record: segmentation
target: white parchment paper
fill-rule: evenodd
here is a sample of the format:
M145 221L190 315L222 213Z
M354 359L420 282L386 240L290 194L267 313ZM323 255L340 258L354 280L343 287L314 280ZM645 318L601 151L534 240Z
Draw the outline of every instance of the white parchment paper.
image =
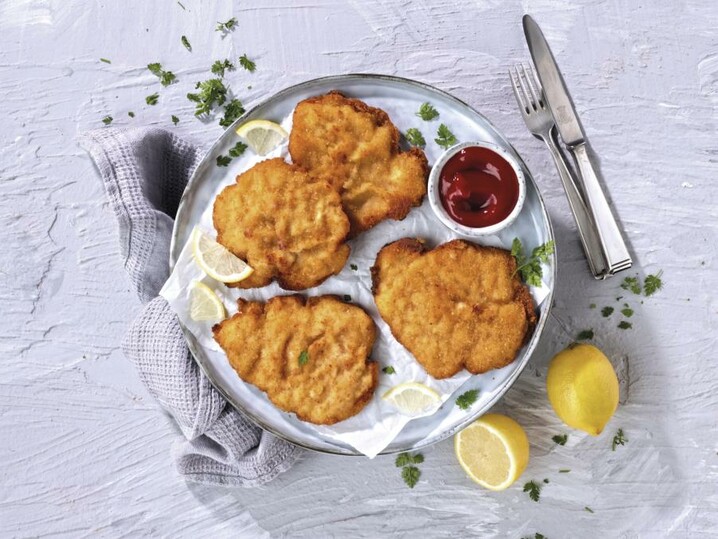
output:
M301 292L308 296L328 294L350 295L352 302L362 307L374 318L379 330L372 356L383 367L391 364L397 372L391 376L380 371L379 384L372 400L358 415L331 426L320 426L303 423L322 437L346 443L371 458L383 450L412 418L403 415L381 397L390 388L404 382L412 381L424 384L439 392L443 404L471 375L464 370L449 379L437 380L428 375L408 351L394 339L389 328L378 314L371 292L370 269L378 252L385 244L404 237L418 237L426 239L430 247L459 237L439 223L426 200L422 206L413 210L404 221L386 221L350 242L352 253L344 269L317 287ZM222 300L230 316L237 311L236 302L239 297L249 300L267 300L273 296L291 294L274 283L261 289L243 290L231 289L205 275L193 259L189 242L184 247L171 275L160 294L168 301L184 325L195 337L212 361L228 362L224 353L213 339L211 328L214 322L196 322L189 317L189 290L193 281L202 281L215 291ZM430 164L443 152L433 140L439 121L424 122L415 116L419 103L408 103L390 99L375 98L368 103L384 109L401 130L414 126L421 129L427 141L426 153ZM226 180L218 186L215 196L225 187L234 183L237 174L262 160L280 156L290 161L286 142L267 156L257 157L249 150L227 170ZM516 223L497 235L481 240L482 244L509 248L521 225L521 215ZM204 212L198 226L211 236L216 236L212 223L212 204ZM246 392L245 399L256 398L259 391L237 378L236 391ZM549 290L545 285L531 290L537 305L547 297ZM472 140L471 135L454 129L460 141ZM291 114L281 124L287 131L291 131ZM293 415L288 414L292 421L299 421ZM265 394L259 396L269 402Z

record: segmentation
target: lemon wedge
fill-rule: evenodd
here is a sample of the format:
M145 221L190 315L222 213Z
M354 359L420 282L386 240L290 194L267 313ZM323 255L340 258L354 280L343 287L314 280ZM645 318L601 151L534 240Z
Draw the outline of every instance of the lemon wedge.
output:
M253 120L239 126L236 130L236 134L245 140L248 146L256 153L262 156L267 154L281 144L288 137L288 133L278 124L267 120Z
M407 382L398 385L392 388L385 393L382 398L391 403L403 414L413 417L418 417L426 414L436 408L441 402L440 395L434 390L423 384L416 382Z
M192 253L195 259L204 272L212 278L224 283L235 283L241 281L253 273L253 269L242 260L234 255L227 249L199 229L195 228L192 235Z
M205 321L220 320L226 317L225 307L213 290L203 283L198 281L193 283L190 292L190 315L193 320L198 321Z
M597 347L586 344L578 344L570 347L556 355L550 362L546 381L547 393L551 404L559 418L569 426L582 430L593 436L599 435L612 417L619 404L619 382L615 371L610 361Z
M454 437L455 454L462 468L473 481L490 490L504 490L516 481L526 468L529 458L529 443L523 428L514 420L506 416L498 414L486 414L468 426Z

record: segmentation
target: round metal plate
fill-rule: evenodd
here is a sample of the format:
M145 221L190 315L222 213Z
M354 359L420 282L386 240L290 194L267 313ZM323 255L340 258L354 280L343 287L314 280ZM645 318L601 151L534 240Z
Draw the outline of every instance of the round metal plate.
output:
M373 99L409 100L413 103L431 102L434 106L450 113L451 126L471 135L463 140L480 140L496 144L513 154L522 166L527 183L526 203L517 221L520 236L526 245L538 245L554 239L552 227L542 199L529 170L509 142L485 117L465 103L445 92L423 83L392 76L364 74L351 74L314 79L285 89L248 111L215 142L198 166L184 192L175 222L170 253L170 268L174 267L181 251L202 214L213 201L213 197L221 181L226 180L227 170L218 170L215 158L237 138L233 131L237 125L253 119L281 119L287 117L299 101L312 96L335 90L371 103ZM458 392L477 387L477 380L482 379L480 399L468 413L452 414L453 400L449 399L435 414L409 422L398 435L381 453L390 453L418 449L449 437L483 414L511 387L526 365L540 338L551 307L556 271L556 257L552 255L544 280L548 288L548 295L539 306L539 321L531 337L514 362L505 368L469 378ZM227 365L219 365L183 326L190 350L203 371L227 401L263 428L297 445L321 452L346 455L360 455L352 446L319 435L309 427L289 414L279 413L264 395L248 397L234 390L227 373ZM436 227L442 226L437 218Z

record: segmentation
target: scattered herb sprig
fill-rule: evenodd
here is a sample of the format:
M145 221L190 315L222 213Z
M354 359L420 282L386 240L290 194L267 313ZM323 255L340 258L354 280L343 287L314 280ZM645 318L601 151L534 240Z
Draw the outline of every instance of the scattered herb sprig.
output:
M402 468L401 476L407 486L413 488L418 482L421 475L421 471L416 465L424 462L424 457L421 453L413 455L407 453L400 453L396 458L395 463L396 467Z
M100 58L100 61L104 63L111 64L111 61L108 59L104 58Z
M309 354L307 350L303 350L300 354L298 360L298 364L301 366L305 365L309 360Z
M662 270L655 274L651 274L647 276L644 281L644 292L645 296L651 296L657 291L661 289L663 285L662 278L663 271Z
M105 125L109 125L112 123L113 119L113 117L108 115L102 119L102 121Z
M223 79L226 71L231 71L235 69L234 64L227 59L223 60L217 60L212 64L211 68L211 72L216 75Z
M251 73L255 71L256 69L256 63L247 57L246 53L239 58L239 62L240 64L243 68Z
M543 274L542 263L548 262L549 257L554 251L555 244L553 240L540 245L534 249L529 257L526 257L523 251L523 247L520 239L516 237L512 243L511 254L516 259L517 265L515 272L519 272L524 281L528 284L534 286L541 286L541 281Z
M217 106L223 105L226 101L228 91L222 80L217 78L196 83L196 89L200 91L193 93L188 93L186 98L195 103L195 117L207 115Z
M540 496L542 485L532 480L524 484L523 492L527 492L530 499L536 502L540 501Z
M386 366L381 370L386 374L395 374L396 372L395 368L394 367L390 365L391 366Z
M439 127L437 131L437 138L434 139L437 144L444 149L447 149L452 146L456 144L458 141L454 134L450 130L446 125L442 123Z
M589 329L585 330L582 330L577 336L577 340L581 341L582 340L590 340L594 338L594 333L593 329Z
M616 435L613 437L612 444L612 451L615 451L618 445L624 446L626 442L630 441L625 437L622 428L618 428Z
M159 98L159 94L155 93L150 95L145 98L146 103L153 106L157 104Z
M226 128L230 126L238 118L246 111L243 105L240 100L234 98L229 101L225 107L223 117L219 120L219 125Z
M562 434L564 435L554 435L551 439L557 444L563 446L567 443L568 435L566 434Z
M475 389L465 392L456 398L456 405L462 410L467 410L478 400L479 391Z
M614 312L614 308L610 306L605 306L601 311L602 316L604 317L608 317Z
M237 18L233 17L225 22L218 22L215 31L223 33L223 37L228 33L229 33L235 29L238 23L237 22Z
M425 121L430 121L434 119L439 117L439 112L429 103L425 101L420 107L416 115Z
M173 72L169 71L163 69L160 63L156 62L154 63L150 63L147 67L150 72L158 77L162 86L168 86L172 84L177 81L177 78Z
M421 132L416 128L409 128L404 135L406 139L411 145L423 148L426 144L426 141Z
M184 47L190 52L192 52L192 47L188 39L185 35L182 35L181 38L181 42Z

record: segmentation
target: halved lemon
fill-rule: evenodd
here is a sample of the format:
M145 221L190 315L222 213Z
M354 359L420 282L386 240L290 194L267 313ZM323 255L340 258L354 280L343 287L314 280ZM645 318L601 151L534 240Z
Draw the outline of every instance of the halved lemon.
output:
M478 484L491 490L504 490L516 481L526 468L529 457L529 443L523 428L514 420L506 416L498 414L486 414L468 426L454 437L455 454L460 464L469 477Z
M227 249L199 229L195 227L192 237L192 253L195 259L204 272L212 278L224 283L235 283L241 281L253 273L253 269L242 260L234 255Z
M190 292L190 315L193 320L198 321L205 321L220 320L226 317L225 307L213 290L203 283L198 281L193 283Z
M382 398L387 401L392 403L403 414L414 417L418 417L431 411L441 403L440 395L433 389L423 384L416 382L407 382L398 385L392 388L385 393Z
M267 120L253 120L239 126L236 130L236 134L244 139L249 147L258 154L263 156L273 150L283 142L288 137L288 133L278 124Z

